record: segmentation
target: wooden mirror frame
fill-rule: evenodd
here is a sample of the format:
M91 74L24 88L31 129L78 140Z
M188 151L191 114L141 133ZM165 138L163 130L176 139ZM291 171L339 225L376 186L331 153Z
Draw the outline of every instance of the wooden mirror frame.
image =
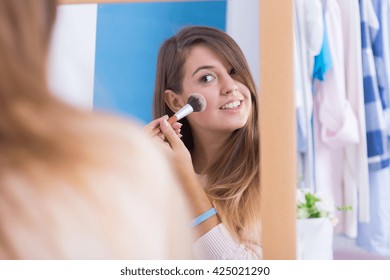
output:
M261 114L260 123L261 177L260 181L262 188L261 197L262 201L261 205L263 230L262 236L263 242L263 259L296 259L296 253L296 128L294 98L293 51L293 0L259 0L260 32L260 110ZM106 3L137 2L179 2L180 0L85 0L58 0L59 4Z

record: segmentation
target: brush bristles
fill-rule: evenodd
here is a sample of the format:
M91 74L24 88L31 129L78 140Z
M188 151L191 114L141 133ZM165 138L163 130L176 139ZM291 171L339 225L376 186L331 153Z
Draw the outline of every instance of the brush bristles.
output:
M193 109L194 112L200 112L205 110L206 106L206 102L205 98L201 95L197 93L193 93L195 94L192 94L188 97L187 104L191 105Z

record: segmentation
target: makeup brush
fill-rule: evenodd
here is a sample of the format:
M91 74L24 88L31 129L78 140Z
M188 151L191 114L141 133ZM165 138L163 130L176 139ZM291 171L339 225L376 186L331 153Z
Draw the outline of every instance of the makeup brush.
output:
M189 96L187 100L187 104L185 105L177 112L167 120L170 125L171 125L183 118L187 116L193 112L199 112L203 111L206 107L206 101L204 97L198 93L194 93ZM153 130L152 136L154 136L161 132L159 128L158 127Z
M197 93L194 93L189 96L187 100L187 104L182 107L181 109L168 119L168 123L172 125L173 124L183 118L187 116L193 112L200 112L205 110L206 106L206 102L205 98L201 95Z

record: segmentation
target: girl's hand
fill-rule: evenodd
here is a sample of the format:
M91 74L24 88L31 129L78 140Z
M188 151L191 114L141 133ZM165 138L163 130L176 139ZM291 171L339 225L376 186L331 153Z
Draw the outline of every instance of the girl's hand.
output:
M159 137L164 141L165 139L165 137L160 128L160 124L163 119L168 120L168 116L166 114L165 116L158 118L152 121L148 124L144 126L144 131L149 135L152 137L158 136ZM172 127L173 129L178 136L179 137L181 137L181 133L180 135L182 124L178 122L177 122L172 125Z
M197 178L194 170L190 153L180 138L181 135L178 135L174 127L169 124L165 118L162 118L160 124L160 128L163 135L165 139L165 145L168 151L169 155L172 159L176 168L178 171L181 179L186 180L197 180Z

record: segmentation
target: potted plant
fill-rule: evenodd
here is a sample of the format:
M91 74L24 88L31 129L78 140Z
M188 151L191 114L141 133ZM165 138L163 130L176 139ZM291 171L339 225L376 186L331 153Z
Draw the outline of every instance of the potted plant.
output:
M297 188L297 259L309 259L326 260L333 259L333 226L337 223L334 217L335 207L331 199L319 193L315 193L308 189Z

